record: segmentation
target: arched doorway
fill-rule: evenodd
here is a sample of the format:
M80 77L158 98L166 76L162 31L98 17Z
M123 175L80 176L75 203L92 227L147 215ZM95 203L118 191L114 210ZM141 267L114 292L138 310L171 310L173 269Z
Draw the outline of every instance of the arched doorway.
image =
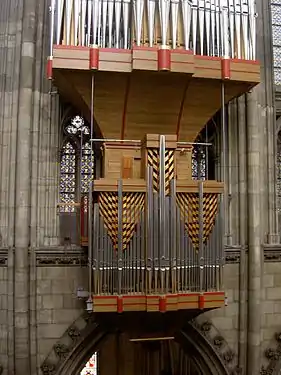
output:
M193 346L188 342L186 348L179 342L172 338L168 338L161 340L135 341L131 339L125 334L117 334L109 336L104 346L97 352L95 352L86 365L78 375L102 375L110 373L118 374L159 375L185 375L216 374L222 372L217 372L214 366L210 362L206 363L204 358L197 353Z
M209 343L192 324L186 324L184 329L177 332L172 336L163 338L159 337L155 340L139 340L133 337L127 332L110 330L106 331L102 325L95 322L88 325L83 334L69 353L60 363L52 374L67 375L79 375L94 352L98 352L97 359L97 375L115 374L119 375L198 375L202 374L207 375L226 375L229 373L218 354Z

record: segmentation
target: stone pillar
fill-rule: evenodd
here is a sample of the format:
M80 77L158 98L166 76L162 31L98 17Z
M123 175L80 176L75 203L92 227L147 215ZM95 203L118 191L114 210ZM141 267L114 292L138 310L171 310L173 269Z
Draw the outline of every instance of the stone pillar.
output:
M243 369L243 374L245 374L246 364L247 334L246 327L247 329L247 258L246 254L247 234L247 165L246 150L247 142L246 119L246 100L244 95L237 100L238 112L238 151L237 149L238 157L238 172L239 194L239 243L241 247L240 253L239 274L239 334L238 357L239 366Z
M229 105L228 118L229 138L228 145L229 161L228 165L229 175L229 204L230 238L230 244L235 245L239 244L239 180L238 176L239 170L238 164L239 153L238 149L239 137L238 121L237 117L238 113L238 108L237 101L235 98Z
M247 95L247 154L248 192L248 273L249 277L248 286L248 370L248 375L258 375L260 370L261 320L261 268L262 246L263 237L262 232L261 218L262 214L261 209L261 188L260 165L261 161L260 154L260 136L261 128L258 116L259 111L257 97L257 89L254 89L252 93Z
M275 243L279 241L278 230L276 188L276 165L275 161L276 153L275 116L274 114L273 79L272 48L272 31L271 24L270 1L257 0L257 11L258 15L257 22L257 36L258 58L261 63L261 83L259 86L258 97L261 113L261 121L264 123L261 134L261 146L264 153L264 157L262 161L263 169L265 194L264 201L264 209L266 213L266 219L264 231L267 235L266 241L269 243Z
M17 375L24 375L30 374L30 361L29 302L29 257L30 235L30 209L31 203L30 199L31 179L31 134L33 121L34 87L34 72L36 29L36 0L25 0L23 3L23 22L19 78L19 96L18 109L16 169L16 196L15 219L15 248L14 271L14 292L15 360L15 371Z

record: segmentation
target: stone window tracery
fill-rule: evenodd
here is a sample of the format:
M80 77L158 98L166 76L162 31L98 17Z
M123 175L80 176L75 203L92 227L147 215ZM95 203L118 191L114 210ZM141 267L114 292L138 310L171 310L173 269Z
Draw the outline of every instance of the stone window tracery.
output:
M273 60L274 76L274 80L276 85L280 85L281 83L281 1L279 0L272 0L271 3L271 8L272 28L272 32L273 54Z
M276 160L277 164L277 186L276 185L277 193L277 209L280 216L281 210L281 135L279 132L277 139L277 156Z
M75 212L75 203L79 203L78 201L81 194L89 192L89 184L93 174L94 160L93 153L91 152L90 135L90 129L83 117L77 115L73 116L63 127L64 141L61 151L60 166L60 212Z
M71 204L75 203L76 183L76 166L77 164L76 151L72 143L69 140L62 148L62 152L60 166L60 202L64 205L60 207L61 211L70 212L74 211L74 206Z
M193 147L192 158L192 179L196 180L201 179L205 180L207 178L206 174L206 153L207 149L196 145Z

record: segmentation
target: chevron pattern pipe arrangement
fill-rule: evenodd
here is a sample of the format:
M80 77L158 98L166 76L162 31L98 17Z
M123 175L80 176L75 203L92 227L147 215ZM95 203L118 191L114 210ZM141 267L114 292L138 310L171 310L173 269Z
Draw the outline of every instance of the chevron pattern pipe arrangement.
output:
M174 49L179 48L190 50L197 55L216 56L252 60L256 59L256 23L255 0L50 0L51 38L51 44L59 44L79 46L95 45L102 48L117 48L130 49L133 45L140 46L154 47L158 45Z

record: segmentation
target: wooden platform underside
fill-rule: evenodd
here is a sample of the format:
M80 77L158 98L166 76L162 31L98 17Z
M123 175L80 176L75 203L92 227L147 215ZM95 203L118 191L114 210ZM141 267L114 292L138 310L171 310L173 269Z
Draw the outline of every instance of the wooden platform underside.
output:
M190 73L168 72L161 72L149 70L114 71L99 69L95 74L94 114L97 125L96 133L106 138L125 139L142 139L147 133L162 134L177 134L179 140L192 142L211 117L220 109L222 104L221 91L221 60L199 57L195 56L193 67ZM91 70L75 65L75 61L82 61L77 59L67 64L67 58L63 59L55 54L53 63L54 81L61 95L82 111L86 118L90 119L91 86ZM232 78L225 82L225 98L226 102L246 92L257 83L259 76L259 66L255 62L233 61L231 64Z
M143 295L139 294L119 296L115 295L98 295L93 296L93 308L94 312L116 312L120 313L125 312L141 311L152 312L165 312L182 310L211 309L221 307L225 304L225 292L206 292L204 293L186 293L163 295Z

